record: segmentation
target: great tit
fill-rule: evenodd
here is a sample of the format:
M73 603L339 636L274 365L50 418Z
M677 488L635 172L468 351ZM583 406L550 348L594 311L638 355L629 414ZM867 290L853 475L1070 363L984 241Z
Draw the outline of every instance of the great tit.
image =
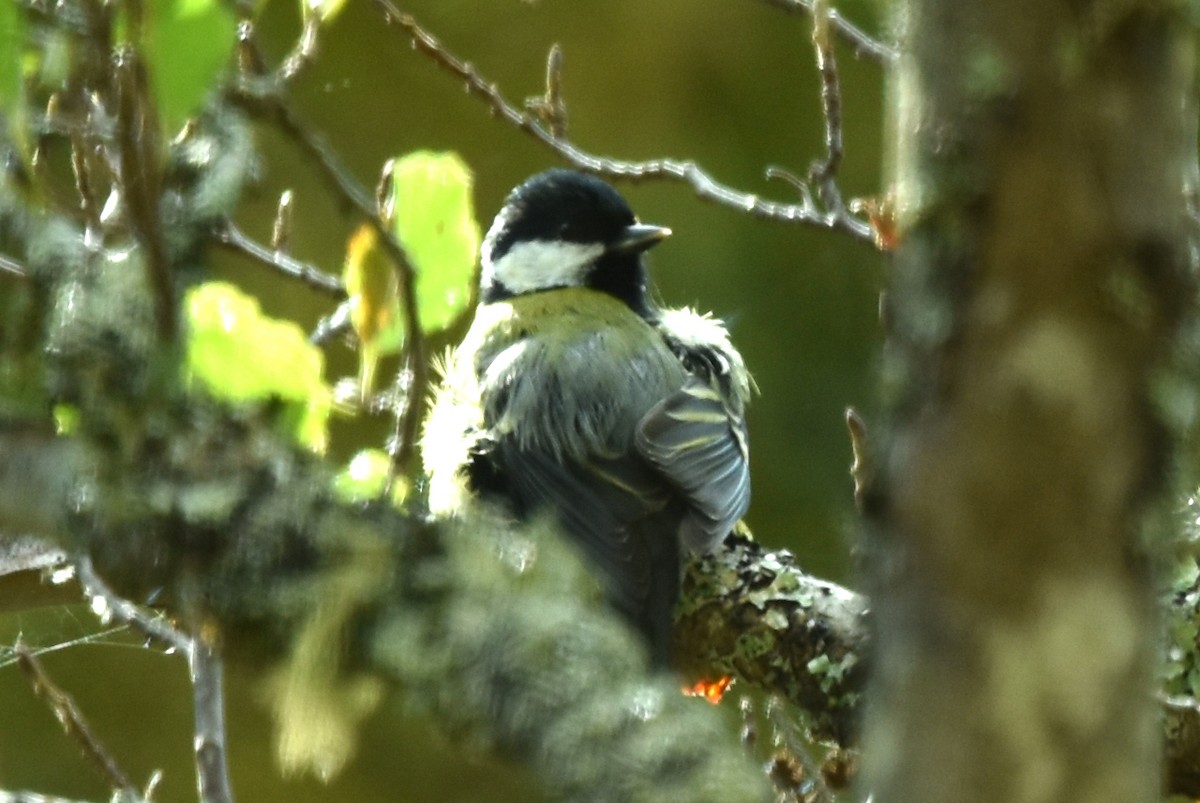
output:
M610 602L646 637L655 664L670 665L673 612L679 591L681 545L697 555L713 551L745 513L750 501L748 438L744 415L752 380L720 321L689 309L661 309L649 298L643 253L671 234L669 228L640 224L623 198L603 180L569 170L552 169L529 178L510 193L481 246L481 298L466 338L446 359L421 441L432 513L451 516L478 499L498 501L518 520L549 512L598 576Z

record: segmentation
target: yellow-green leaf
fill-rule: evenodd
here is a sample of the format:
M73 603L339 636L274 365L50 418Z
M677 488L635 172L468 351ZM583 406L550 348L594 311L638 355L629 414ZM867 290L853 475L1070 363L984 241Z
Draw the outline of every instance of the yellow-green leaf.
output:
M72 404L60 403L53 406L52 412L55 424L56 434L64 436L73 434L78 431L80 420L80 409Z
M362 224L348 242L343 272L343 279L349 299L350 320L359 342L359 392L365 398L373 388L374 369L380 354L397 349L402 339L397 273L395 268L378 246L376 231L368 224Z
M416 301L423 331L435 331L445 328L463 313L469 303L481 233L473 209L471 172L457 154L445 152L418 151L391 161L390 168L392 182L391 205L394 230L416 273Z
M338 498L347 503L359 503L371 501L378 498L387 487L392 462L386 453L378 449L365 449L358 452L346 467L335 476L333 487ZM393 504L398 507L402 504L407 491L407 484L403 477L395 477L391 497Z
M263 314L256 299L228 283L212 282L192 287L185 300L188 329L185 374L188 385L200 384L215 397L234 403L247 403L277 398L289 403L280 419L283 426L297 441L317 451L324 450L331 395L322 378L324 366L322 353L308 342L303 331L295 323L271 318Z

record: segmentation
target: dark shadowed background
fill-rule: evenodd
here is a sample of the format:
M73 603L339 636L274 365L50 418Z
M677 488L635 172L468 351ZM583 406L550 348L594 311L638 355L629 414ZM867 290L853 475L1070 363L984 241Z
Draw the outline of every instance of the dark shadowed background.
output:
M775 164L802 173L822 152L823 130L808 17L792 16L756 0L490 0L423 0L402 5L458 55L468 59L514 103L542 91L546 52L555 41L563 46L571 139L587 151L629 160L664 156L695 159L724 184L792 201L788 186L763 179L764 168ZM618 184L642 220L670 226L676 234L650 257L654 281L664 303L709 309L726 320L762 391L750 411L754 496L749 522L760 541L793 550L808 570L835 580L852 583L850 451L842 417L847 404L870 408L878 341L877 299L884 261L868 247L845 236L796 225L763 222L701 201L683 183ZM558 163L544 145L490 116L487 107L389 28L368 0L353 0L323 35L319 60L299 79L294 96L299 110L328 139L363 183L372 187L386 158L422 148L456 150L474 170L476 209L484 230L507 190L533 172ZM364 726L358 756L332 784L280 779L270 744L270 724L253 681L233 670L229 704L234 787L241 800L394 800L483 801L537 799L537 788L529 778L472 747L450 743L430 723L398 715L402 704L392 699ZM157 801L192 801L190 692L182 659L105 643L66 649L44 656L49 671L74 694L106 743L138 780L160 767L166 772ZM73 797L104 798L105 790L12 665L0 666L0 788L24 788ZM295 255L336 272L353 223L330 199L316 175L278 134L262 131L262 178L244 200L237 220L246 232L266 242L278 193L287 187L296 191ZM840 184L846 196L873 195L880 189L882 70L839 45L847 155ZM220 274L259 294L266 311L311 326L331 308L327 298L281 281L255 264L214 253ZM97 629L85 608L59 608L0 616L0 644L20 633L36 646L65 641ZM265 10L258 30L272 55L281 56L299 31L295 2L279 0ZM360 447L382 444L384 422L336 424L330 457L342 461ZM872 31L880 29L872 2L845 2L839 10ZM331 379L355 372L354 354L337 344L328 353Z

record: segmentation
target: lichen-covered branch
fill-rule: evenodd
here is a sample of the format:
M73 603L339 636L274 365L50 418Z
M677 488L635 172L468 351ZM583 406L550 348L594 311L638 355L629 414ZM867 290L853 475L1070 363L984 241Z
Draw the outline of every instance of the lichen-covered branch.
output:
M813 735L849 746L857 734L858 705L866 680L867 606L863 597L845 588L807 575L787 551L771 550L750 539L731 535L717 554L689 563L685 575L682 601L677 614L677 652L684 675L712 676L724 672L794 703L804 711Z
M581 708L600 704L639 663L638 647L585 591L590 581L551 534L513 532L493 521L449 533L410 522L384 508L360 510L331 506L315 465L303 468L285 448L242 457L213 469L218 476L237 468L227 487L193 478L176 489L182 497L223 496L275 466L280 487L255 492L240 533L223 546L204 593L204 609L225 624L225 646L243 663L268 664L285 654L292 665L344 650L345 642L314 639L307 649L287 648L316 626L318 611L347 604L338 629L366 633L346 663L330 667L315 695L333 695L346 678L372 676L398 680L439 719L505 749L549 737L521 733L521 727L557 728L549 718L564 699ZM790 554L741 537L731 537L717 554L688 564L677 622L677 649L682 670L689 678L727 673L800 706L811 734L855 747L869 648L870 605L862 595L805 573ZM1172 674L1163 697L1164 785L1172 793L1200 796L1200 708ZM46 506L42 520L32 521L15 496L2 493L14 475L0 475L0 534L15 520L43 534L37 568L63 558L51 544L69 537L62 515ZM87 461L46 452L41 458L56 470L37 470L36 460L23 463L36 476L56 479L36 493L45 499L61 499L71 482L93 473L58 475L61 465L88 466ZM1200 593L1164 596L1171 633L1195 633L1200 616ZM663 717L700 717L704 707L678 698L671 685L645 681L665 706ZM563 663L520 669L547 639L559 646ZM132 595L144 581L136 560L113 567ZM489 722L493 705L524 714L522 724ZM1172 652L1182 677L1200 662L1194 652ZM0 451L22 442L24 433L0 431ZM514 684L550 699L507 699ZM735 750L727 734L710 736L714 752ZM473 709L458 706L465 688L471 690ZM527 705L547 706L553 711L529 715ZM16 562L11 569L32 575L38 570ZM78 441L58 440L65 448L80 450ZM572 775L565 767L551 767L551 774ZM153 521L129 521L144 531ZM96 533L101 549L109 535Z

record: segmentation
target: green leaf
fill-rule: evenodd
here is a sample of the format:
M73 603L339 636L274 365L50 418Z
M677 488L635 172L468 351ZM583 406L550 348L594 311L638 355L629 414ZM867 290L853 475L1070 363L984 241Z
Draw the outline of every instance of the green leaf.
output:
M0 112L12 119L21 96L21 68L24 45L23 16L16 2L0 2Z
M60 403L53 406L52 414L55 424L56 434L64 436L73 434L78 431L80 422L80 409L72 404Z
M299 442L317 451L324 449L331 394L322 379L324 365L323 354L308 342L303 331L294 323L271 318L262 314L257 300L228 283L212 282L193 287L184 299L189 328L185 364L185 378L190 386L201 385L215 397L232 403L250 403L277 398L289 403L280 419L282 427Z
M317 16L322 23L331 21L341 12L345 5L345 0L301 0L301 15L306 20L310 14Z
M481 231L474 215L472 195L472 173L455 153L418 151L391 161L392 191L391 198L392 220L396 236L406 251L416 275L417 304L423 331L435 331L445 328L464 312L470 301Z
M216 86L218 77L230 58L236 39L236 21L227 4L218 0L157 0L146 5L148 16L144 46L159 114L168 131L175 132L188 117L195 113L208 93Z

